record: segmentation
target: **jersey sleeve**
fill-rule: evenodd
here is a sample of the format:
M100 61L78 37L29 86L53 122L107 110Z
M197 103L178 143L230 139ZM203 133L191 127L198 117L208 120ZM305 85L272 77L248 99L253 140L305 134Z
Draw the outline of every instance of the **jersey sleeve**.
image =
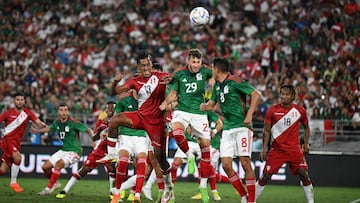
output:
M243 80L239 82L235 82L234 88L239 92L243 93L247 95L251 95L251 94L255 89L254 87L247 82Z
M84 124L80 122L73 122L74 126L73 124L74 129L75 129L81 132L87 132L88 127Z
M272 121L272 116L273 108L271 107L269 107L265 115L264 119L264 123L269 124L273 123L272 122L271 119Z
M51 132L52 131L53 132L57 130L58 123L56 122L58 121L54 121L49 127Z
M306 111L304 108L300 107L297 109L299 110L301 115L301 119L300 122L301 122L303 126L308 126L309 124L309 123Z
M215 129L216 127L216 123L218 119L218 117L216 113L212 111L209 111L207 114L209 122L209 125L210 129Z
M34 114L34 112L28 109L27 108L26 113L29 117L31 119L29 120L35 121L39 118Z
M212 71L210 68L206 67L204 67L204 69L206 74L206 78L207 80L211 78L212 78L212 74L213 76Z
M217 81L214 85L210 98L210 100L215 102L216 104L218 101L218 91L217 91L219 88L219 84Z
M174 91L178 92L179 88L179 76L178 72L173 75L170 85L172 86L170 86L170 90L174 90Z
M134 78L131 78L127 80L124 84L125 85L130 89L135 89L135 87L134 83L136 82Z
M0 123L4 121L6 118L8 114L8 111L5 112L1 114L0 115Z

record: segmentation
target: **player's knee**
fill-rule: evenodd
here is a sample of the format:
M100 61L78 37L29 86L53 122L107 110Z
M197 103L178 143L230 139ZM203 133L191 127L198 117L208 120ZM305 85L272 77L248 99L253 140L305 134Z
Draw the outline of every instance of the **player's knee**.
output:
M223 165L222 166L226 173L231 172L233 170L232 165L232 163L228 163L226 162L221 164Z
M0 167L0 171L1 175L8 172L9 171L9 167L6 163L2 163Z
M13 153L11 158L13 163L13 164L18 165L20 165L21 161L21 156L20 152L17 152Z

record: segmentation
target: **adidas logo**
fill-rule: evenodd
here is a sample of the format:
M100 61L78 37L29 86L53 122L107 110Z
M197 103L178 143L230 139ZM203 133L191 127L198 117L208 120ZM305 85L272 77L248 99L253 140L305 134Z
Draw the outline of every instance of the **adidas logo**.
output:
M187 79L185 78L181 81L183 82L187 82Z

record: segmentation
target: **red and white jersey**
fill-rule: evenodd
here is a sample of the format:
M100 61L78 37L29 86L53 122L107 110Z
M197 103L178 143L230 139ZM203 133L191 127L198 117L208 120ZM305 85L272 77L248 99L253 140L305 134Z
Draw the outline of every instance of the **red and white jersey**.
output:
M7 111L1 114L0 117L0 123L4 121L5 121L5 126L3 130L3 137L14 139L18 140L16 141L21 141L23 135L25 131L27 125L30 120L35 121L39 118L30 110L26 108L23 108L23 110L19 112L14 109L16 108L12 108Z
M308 120L306 110L302 107L294 103L290 108L285 108L280 104L276 105L272 106L267 110L265 117L264 122L271 125L271 132L273 139L272 144L272 148L283 150L299 150L300 146L299 131L301 122L304 125L308 125Z
M101 128L102 128L103 131L104 129L108 128L109 123L109 119L107 117L103 119L98 119L96 122L94 132L94 134L97 134L100 127Z
M161 111L159 108L160 105L165 98L166 84L162 83L163 78L170 75L170 74L163 72L153 71L151 76L147 78L142 76L137 76L130 79L126 81L125 85L126 85L131 89L135 89L138 95L138 105L139 103L138 112L145 116L153 118L163 118L165 111Z

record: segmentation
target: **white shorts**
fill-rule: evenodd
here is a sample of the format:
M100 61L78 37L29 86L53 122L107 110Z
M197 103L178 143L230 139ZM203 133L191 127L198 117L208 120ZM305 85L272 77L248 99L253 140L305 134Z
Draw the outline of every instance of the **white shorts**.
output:
M120 143L119 146L119 150L124 150L128 151L131 157L135 157L140 153L142 152L147 153L148 151L148 141L147 137L130 136L126 135L121 135Z
M54 167L55 165L59 160L63 160L65 164L64 168L68 168L69 167L73 164L79 161L80 161L80 155L73 151L68 151L58 150L58 151L51 155L49 160Z
M149 136L146 136L147 144L147 151L149 151L154 152L154 148L153 147Z
M210 132L208 119L206 114L204 115L195 114L182 111L178 110L173 111L173 115L171 123L180 122L184 127L184 131L190 124L191 130L191 136L195 138L196 139L201 138L210 140Z
M190 152L194 155L198 155L196 156L201 157L201 151L200 146L199 144L195 142L189 141L188 144L189 148L189 152ZM184 159L183 160L183 162L187 162L187 155L179 148L178 147L175 153L174 158L176 157Z
M239 127L241 128L234 128L229 130L225 130L222 132L222 136L220 144L220 156L223 157L229 157L246 156L251 157L252 150L252 146L253 130L252 132L249 128L243 127Z

